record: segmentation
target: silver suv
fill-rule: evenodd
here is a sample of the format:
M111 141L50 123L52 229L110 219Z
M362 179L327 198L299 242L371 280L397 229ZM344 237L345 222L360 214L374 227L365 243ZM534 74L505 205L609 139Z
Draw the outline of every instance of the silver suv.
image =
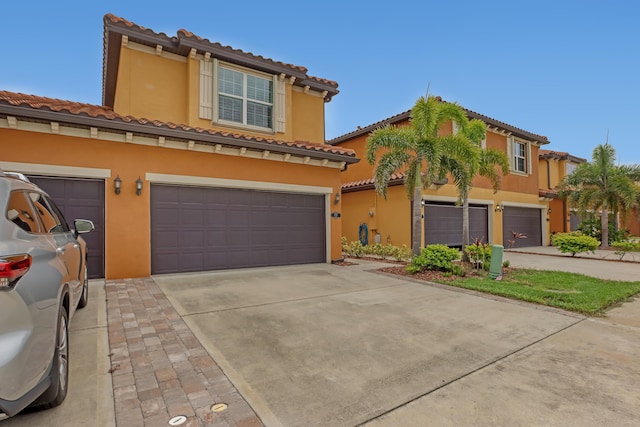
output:
M67 394L68 374L68 323L77 308L83 308L88 302L88 284L86 260L86 245L80 234L92 231L94 227L90 220L74 220L74 229L70 228L60 211L45 192L21 175L0 171L0 420L14 415L28 406L55 407L62 403Z

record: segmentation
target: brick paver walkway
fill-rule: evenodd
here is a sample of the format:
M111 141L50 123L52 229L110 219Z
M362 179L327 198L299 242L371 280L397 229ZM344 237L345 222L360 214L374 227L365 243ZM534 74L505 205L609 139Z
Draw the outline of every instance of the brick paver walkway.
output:
M152 426L166 426L171 418L182 415L188 418L182 426L234 426L251 427L263 425L253 410L238 392L193 334L152 278L107 281L106 287L108 326L116 418L116 424L120 427ZM224 403L229 406L224 412L211 412L211 406L216 403Z

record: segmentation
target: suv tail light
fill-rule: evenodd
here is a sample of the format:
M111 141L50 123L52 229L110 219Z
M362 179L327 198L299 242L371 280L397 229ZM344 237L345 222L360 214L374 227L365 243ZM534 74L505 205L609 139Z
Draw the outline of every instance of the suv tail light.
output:
M22 254L20 255L15 255L0 258L0 291L12 289L20 278L28 271L32 263L32 259L30 255L26 254Z

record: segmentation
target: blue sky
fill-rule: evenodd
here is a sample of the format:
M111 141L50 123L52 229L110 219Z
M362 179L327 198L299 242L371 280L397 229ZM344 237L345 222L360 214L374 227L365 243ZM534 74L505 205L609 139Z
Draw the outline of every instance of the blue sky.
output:
M103 30L102 17L109 12L155 31L174 36L182 27L204 38L277 60L307 67L311 75L338 81L340 93L326 106L326 137L333 138L407 110L427 91L482 114L549 138L548 148L590 159L594 147L606 141L607 133L621 163L640 163L638 124L640 120L640 3L632 0L538 0L534 2L492 0L478 1L381 1L340 0L284 2L248 1L237 2L205 1L62 1L3 3L0 30L0 89L101 105Z

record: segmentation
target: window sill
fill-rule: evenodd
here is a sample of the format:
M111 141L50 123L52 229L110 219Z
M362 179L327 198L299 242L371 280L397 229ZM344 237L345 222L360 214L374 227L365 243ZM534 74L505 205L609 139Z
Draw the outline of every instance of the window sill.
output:
M212 121L212 125L229 128L241 130L254 132L269 135L275 135L276 133L274 129L268 128L258 127L260 126L245 125L240 123L221 120L217 121Z

